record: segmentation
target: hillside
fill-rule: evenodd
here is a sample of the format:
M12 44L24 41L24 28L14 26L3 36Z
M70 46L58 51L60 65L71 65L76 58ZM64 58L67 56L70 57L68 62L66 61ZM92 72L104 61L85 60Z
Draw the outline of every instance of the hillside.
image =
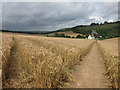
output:
M73 31L74 33L78 33L86 35L92 34L91 33L92 30L96 30L96 32L97 32L99 36L103 36L103 38L107 38L120 37L120 33L118 32L119 24L120 23L118 20L117 22L109 23L100 24L99 26L99 24L93 25L81 25L70 28L66 28L55 31L56 32L60 32Z
M74 32L80 33L88 35L91 33L91 30L96 30L96 32L100 35L104 37L115 37L120 36L120 34L118 32L118 23L114 23L110 24L98 25L89 26L83 27L85 26L81 27L73 27L72 30Z

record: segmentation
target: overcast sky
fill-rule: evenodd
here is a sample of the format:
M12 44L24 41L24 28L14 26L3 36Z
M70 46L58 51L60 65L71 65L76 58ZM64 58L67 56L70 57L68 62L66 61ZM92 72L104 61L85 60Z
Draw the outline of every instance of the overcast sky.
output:
M91 23L92 22L98 22L98 23L106 21L117 21L118 19L118 3L116 2L78 2L74 3L76 2L39 2L6 2L2 3L2 28L5 29L13 30L26 31L50 31L68 27L72 27L78 25L87 25Z

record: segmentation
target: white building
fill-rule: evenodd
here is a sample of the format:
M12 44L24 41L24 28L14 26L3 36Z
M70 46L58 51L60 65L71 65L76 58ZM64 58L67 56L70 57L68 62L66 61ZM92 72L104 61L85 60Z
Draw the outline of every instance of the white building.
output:
M90 35L89 34L88 39L95 39L95 37L93 37Z

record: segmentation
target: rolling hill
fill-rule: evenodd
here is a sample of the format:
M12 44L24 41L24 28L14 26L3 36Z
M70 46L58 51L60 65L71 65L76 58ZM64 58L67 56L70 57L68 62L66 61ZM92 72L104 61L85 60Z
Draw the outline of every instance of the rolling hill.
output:
M68 32L72 31L73 33L77 33L85 35L87 35L91 34L91 31L94 30L98 33L99 36L103 36L103 38L107 38L120 37L120 34L118 30L119 30L119 27L120 21L116 21L118 22L107 23L101 24L87 25L81 25L70 28L64 28L56 31L50 32L48 33L51 33L58 32L56 33L61 32L66 32L70 31Z

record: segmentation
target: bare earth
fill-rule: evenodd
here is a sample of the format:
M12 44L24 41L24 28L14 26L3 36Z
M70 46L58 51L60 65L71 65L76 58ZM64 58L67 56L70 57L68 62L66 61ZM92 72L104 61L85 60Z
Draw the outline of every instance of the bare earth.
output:
M100 52L97 46L97 44L94 44L90 51L87 55L87 56L84 57L79 66L77 66L75 71L72 72L72 78L74 82L72 82L68 83L65 87L70 88L108 88L109 84L110 86L110 81L108 80L106 75L105 74L106 71L104 62Z

